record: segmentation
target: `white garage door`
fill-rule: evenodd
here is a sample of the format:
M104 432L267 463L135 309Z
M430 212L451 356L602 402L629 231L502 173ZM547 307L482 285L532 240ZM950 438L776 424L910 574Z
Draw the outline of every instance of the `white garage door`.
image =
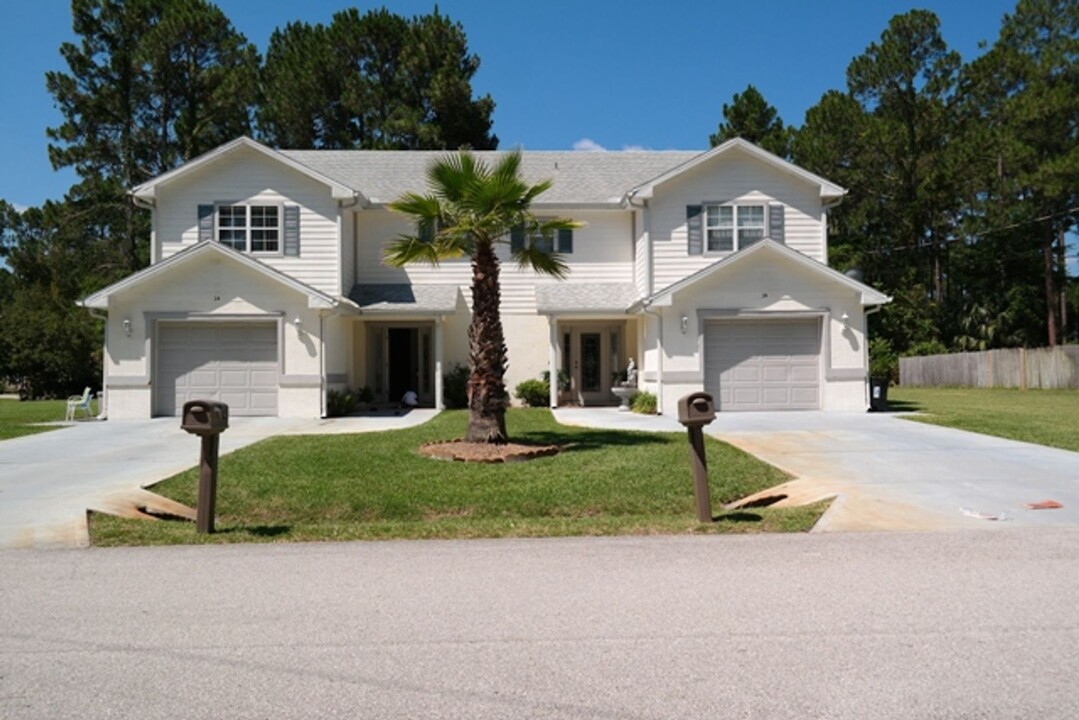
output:
M705 325L705 388L717 401L718 410L729 411L818 409L820 405L819 374L820 345L817 319L809 320L741 321L713 322Z
M276 323L162 323L159 327L155 392L156 402L155 415L179 416L185 402L194 399L209 399L228 403L230 415L276 416L277 412L278 359Z

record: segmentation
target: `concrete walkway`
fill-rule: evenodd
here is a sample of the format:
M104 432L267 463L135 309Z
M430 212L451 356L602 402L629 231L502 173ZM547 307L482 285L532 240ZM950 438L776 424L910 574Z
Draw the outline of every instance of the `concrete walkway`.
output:
M707 429L708 433L794 475L793 481L758 495L787 495L777 506L807 503L830 496L837 499L816 530L923 530L1028 526L1079 526L1079 453L1066 451L910 421L888 413L765 412L720 414ZM586 426L658 431L685 431L674 419L621 413L611 408L557 409L559 422ZM1063 503L1062 510L1027 510L1024 504L1050 499ZM971 514L1002 518L991 521Z
M178 418L158 418L144 421L85 421L54 431L0 442L0 548L85 546L88 542L86 515L87 509L112 511L131 506L131 497L139 497L138 490L194 466L198 462L200 439L180 430ZM382 415L315 420L231 417L230 428L220 437L222 455L275 435L372 432L414 426L430 420L437 412L418 408L402 416Z

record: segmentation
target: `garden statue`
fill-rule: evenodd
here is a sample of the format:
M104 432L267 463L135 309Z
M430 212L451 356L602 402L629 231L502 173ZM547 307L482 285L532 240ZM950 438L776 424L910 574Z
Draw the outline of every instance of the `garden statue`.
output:
M628 362L626 373L626 380L623 384L628 387L637 387L637 370L634 359L630 358Z

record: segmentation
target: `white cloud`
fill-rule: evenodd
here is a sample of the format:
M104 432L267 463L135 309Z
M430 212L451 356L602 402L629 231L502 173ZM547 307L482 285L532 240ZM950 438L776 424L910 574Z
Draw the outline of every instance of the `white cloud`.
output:
M634 144L635 145L626 145L622 147L622 151L630 151L637 152L644 151L647 149L643 146Z
M10 205L14 208L17 213L22 213L29 209L29 207L15 202L11 202Z
M606 148L589 138L582 138L573 144L573 150L580 151L601 152L606 151Z

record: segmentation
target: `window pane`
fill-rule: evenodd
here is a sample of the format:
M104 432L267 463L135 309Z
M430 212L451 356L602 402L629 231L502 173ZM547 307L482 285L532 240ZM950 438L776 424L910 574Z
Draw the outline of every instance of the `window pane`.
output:
M251 214L251 227L270 227L274 228L278 227L278 207L274 206L253 206L250 208Z
M218 208L219 226L223 228L228 228L237 227L241 228L246 226L246 208L242 206L223 206Z
M708 235L707 250L713 252L728 252L733 250L733 229L716 229L708 231Z
M764 210L763 206L738 206L738 221L739 227L764 227Z
M260 229L256 228L251 230L251 252L278 252L279 248L278 237L278 231L275 229Z
M721 206L718 208L719 212L719 226L733 226L733 208L729 206Z
M531 238L531 245L544 252L550 253L554 251L553 242L553 237L544 238L541 233L534 233Z
M707 215L706 216L708 225L713 227L719 225L720 210L719 206L711 205L706 208Z

